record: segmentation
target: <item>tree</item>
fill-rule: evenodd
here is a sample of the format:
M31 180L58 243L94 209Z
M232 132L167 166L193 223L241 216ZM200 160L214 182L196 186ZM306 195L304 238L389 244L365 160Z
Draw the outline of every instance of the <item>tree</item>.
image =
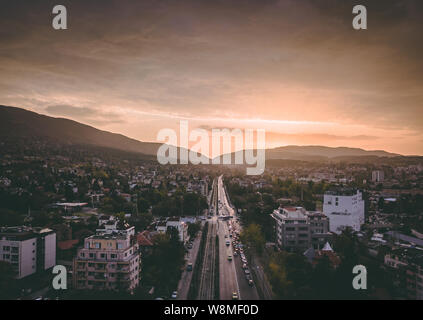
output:
M308 263L303 255L292 253L282 251L275 253L270 257L269 264L267 269L269 274L273 290L279 299L293 299L291 298L300 299L305 298L304 293L310 291L309 283L310 284L311 265Z
M180 277L181 269L184 263L185 250L183 244L179 239L179 235L176 229L170 228L168 233L157 235L154 239L154 244L152 252L149 256L144 259L144 276L142 279L143 285L149 286L153 286L156 288L155 292L159 295L169 295L177 286Z
M151 213L139 213L137 217L133 218L130 219L130 223L135 226L137 232L144 230L150 225L153 220L153 217Z
M187 229L188 234L191 239L195 238L196 235L201 228L201 223L197 222L198 223L189 223L188 226L188 231Z
M150 205L149 201L142 197L139 197L137 205L138 205L138 210L141 212L147 212L150 207Z
M260 226L256 224L250 224L249 226L242 231L240 237L241 241L249 246L258 253L261 254L265 244L265 240L261 230Z
M17 285L16 281L14 277L14 273L12 265L8 262L0 261L0 300L5 300L12 299L16 298L17 293Z

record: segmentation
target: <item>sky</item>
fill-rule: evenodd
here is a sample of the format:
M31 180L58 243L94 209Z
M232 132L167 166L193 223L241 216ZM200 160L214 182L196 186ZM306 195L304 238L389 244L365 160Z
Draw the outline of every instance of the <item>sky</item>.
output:
M423 2L419 0L214 0L138 0L42 1L24 0L0 1L0 104L19 107L55 117L65 117L105 130L123 134L142 141L156 141L158 131L165 128L178 129L180 120L188 120L190 129L201 128L209 130L215 128L266 129L266 147L290 145L314 145L358 147L369 150L382 150L409 155L423 155L423 18ZM366 5L369 29L356 31L352 27L352 7L357 4ZM57 4L66 5L68 17L68 30L52 29L52 8Z

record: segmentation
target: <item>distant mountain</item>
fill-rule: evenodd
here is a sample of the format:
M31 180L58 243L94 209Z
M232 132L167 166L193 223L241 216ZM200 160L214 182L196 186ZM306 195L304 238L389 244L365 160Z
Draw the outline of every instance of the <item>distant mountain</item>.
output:
M363 158L368 160L376 158L386 157L390 158L400 156L399 154L391 153L381 150L375 150L369 151L357 148L339 147L313 146L285 146L266 150L266 161L288 160L307 161L326 161L330 160L337 161L345 161L358 160ZM234 163L236 154L244 152L244 150L231 154L232 163Z
M142 142L122 135L100 130L90 126L68 119L50 117L19 108L3 106L0 105L0 140L7 139L30 139L44 140L56 143L61 143L65 145L90 145L115 149L132 152L141 153L147 155L156 155L158 147L162 144L156 143Z
M51 142L65 145L83 145L100 147L138 153L150 156L156 156L161 143L144 142L129 138L123 135L100 130L88 125L82 124L72 120L61 118L56 118L40 114L19 108L4 106L0 106L0 142L5 141L17 141L17 139L30 142L35 140ZM369 151L357 148L338 147L336 148L321 146L286 146L266 150L266 160L292 160L313 161L340 160L348 158L365 157L395 157L400 155L380 150ZM234 163L234 153L231 154Z
M319 159L326 159L342 157L359 157L363 156L392 157L400 156L399 154L391 153L381 150L372 150L370 151L358 148L338 147L314 146L295 146L291 145L291 146L280 147L272 149L268 149L266 152L266 159L296 159L305 157Z

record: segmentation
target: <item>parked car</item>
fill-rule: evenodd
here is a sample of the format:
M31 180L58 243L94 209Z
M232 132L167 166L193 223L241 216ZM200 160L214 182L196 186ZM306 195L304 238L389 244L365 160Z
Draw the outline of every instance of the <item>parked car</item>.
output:
M250 270L248 268L244 269L244 271L245 275L249 275L250 274Z
M193 266L192 263L188 263L187 267L187 271L192 271L193 270Z

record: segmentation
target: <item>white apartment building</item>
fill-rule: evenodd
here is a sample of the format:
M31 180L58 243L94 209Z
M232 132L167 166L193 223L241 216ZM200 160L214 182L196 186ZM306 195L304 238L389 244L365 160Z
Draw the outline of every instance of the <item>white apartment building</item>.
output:
M74 288L79 289L114 290L127 291L131 291L137 287L139 283L139 279L141 259L138 246L136 240L134 227L124 226L123 228L111 230L107 225L105 229L98 229L96 234L85 239L84 244L84 248L80 248L74 261L74 273L73 282Z
M38 272L46 270L53 267L56 263L56 234L53 230L45 228L34 228L23 226L17 227L4 227L0 228L0 261L10 262L16 274L16 279L21 279Z
M361 226L365 220L365 205L362 194L359 190L356 191L344 189L335 192L331 191L324 193L323 212L330 220L330 231L340 234L345 227L350 227L356 231L360 231Z
M178 232L180 241L184 243L188 241L189 240L188 233L188 225L184 220L183 222L184 219L177 217L173 217L171 218L170 218L165 221L159 222L156 227L156 231L160 232L161 233L166 233L168 230L168 228L175 228Z
M384 180L384 171L380 170L376 170L372 171L372 181L375 182L383 182Z

